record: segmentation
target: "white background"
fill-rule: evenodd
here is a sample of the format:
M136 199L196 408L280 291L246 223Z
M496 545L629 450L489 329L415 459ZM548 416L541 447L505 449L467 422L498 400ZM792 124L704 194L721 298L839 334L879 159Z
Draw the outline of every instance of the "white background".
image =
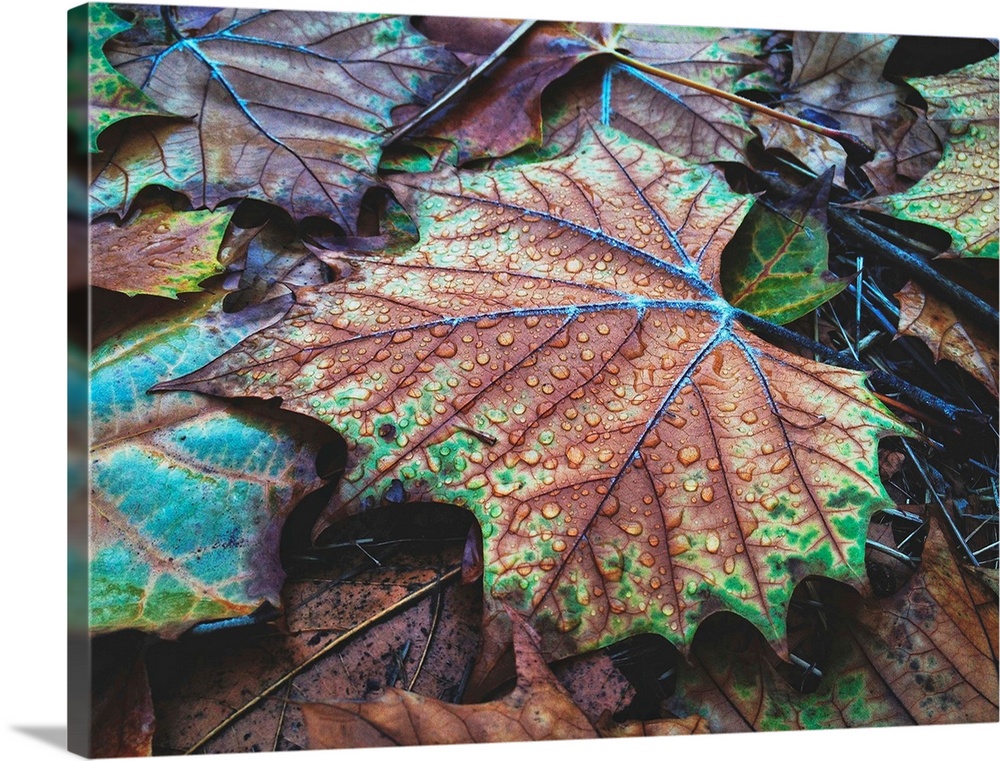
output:
M0 20L0 124L4 135L0 148L0 272L3 338L0 344L0 427L2 447L0 499L2 640L0 746L9 760L61 758L65 724L65 292L65 12L71 5L50 0L15 0L5 5ZM633 0L509 0L496 4L438 0L297 0L275 0L269 7L668 23L673 24L1000 37L995 2L907 3L866 0L797 3L788 7L731 0L697 0L679 3ZM541 743L531 745L416 749L405 756L412 759L458 761L472 752L486 761L496 761L513 753L525 759L611 753L676 758L685 756L784 759L867 758L948 761L956 755L969 759L992 758L1000 744L1000 724L900 730L863 730L616 741ZM315 753L307 758L390 760L402 758L401 751L365 750Z

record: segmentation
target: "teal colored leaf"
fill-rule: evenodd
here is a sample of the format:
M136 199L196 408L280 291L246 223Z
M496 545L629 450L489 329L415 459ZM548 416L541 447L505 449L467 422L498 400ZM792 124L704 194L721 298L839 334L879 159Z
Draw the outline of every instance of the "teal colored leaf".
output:
M173 637L197 622L249 614L266 601L278 607L283 572L278 557L279 533L285 517L301 496L318 485L314 464L319 447L330 438L327 431L306 420L236 408L191 393L147 394L149 387L181 368L194 369L273 320L289 305L284 299L269 302L236 315L223 314L217 294L206 294L173 314L142 324L109 340L94 351L91 362L90 630L96 634L131 627Z

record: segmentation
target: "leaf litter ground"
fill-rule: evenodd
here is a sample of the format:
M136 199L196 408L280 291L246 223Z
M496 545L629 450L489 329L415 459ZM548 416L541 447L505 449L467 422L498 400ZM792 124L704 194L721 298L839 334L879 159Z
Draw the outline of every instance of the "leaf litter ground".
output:
M651 256L616 226L605 224L594 202L602 200L589 183L572 176L572 167L559 167L569 185L559 185L570 190L554 190L552 199L539 192L538 201L544 202L545 207L522 202L520 209L514 209L518 214L526 213L526 217L512 217L508 222L515 226L518 222L526 223L529 229L522 232L535 235L536 240L547 241L554 228L546 227L546 213L563 223L555 225L581 241L568 245L572 253L556 257L564 269L553 278L550 271L544 276L546 296L555 299L554 303L542 300L541 305L518 304L515 309L504 313L495 306L484 308L495 295L489 294L478 284L443 284L446 270L450 270L453 276L455 261L437 261L436 257L447 253L449 247L460 256L467 243L456 222L451 229L446 214L439 213L444 204L421 225L423 233L429 227L445 239L451 239L446 245L440 239L433 246L416 247L390 263L374 264L371 261L353 260L351 263L361 276L326 288L324 286L303 291L304 313L297 316L303 325L290 325L298 330L298 337L312 329L314 334L342 329L335 325L320 325L320 329L309 324L309 308L329 307L331 298L338 308L344 307L350 298L361 302L361 312L367 308L374 326L369 334L361 339L372 339L377 333L378 310L372 308L372 295L352 290L359 281L384 289L378 297L398 298L400 293L392 293L391 286L432 283L429 291L437 299L438 316L446 315L452 332L435 338L437 348L471 334L462 329L475 325L477 337L492 339L489 352L476 351L472 354L456 351L452 357L435 355L438 360L454 360L449 364L447 361L438 363L437 369L419 371L430 377L436 373L441 374L440 379L431 378L424 391L432 391L428 397L433 403L429 406L419 400L419 394L414 402L402 400L403 406L410 405L416 430L425 432L434 428L431 422L421 422L421 415L433 421L436 415L453 424L457 420L458 433L440 440L427 438L427 451L417 458L414 473L419 474L416 479L404 472L405 462L388 465L382 477L367 475L358 451L358 441L365 457L374 457L377 463L380 457L384 460L389 438L394 437L395 447L402 447L406 452L407 444L399 442L408 435L394 423L375 420L375 413L366 410L365 401L349 397L338 400L364 412L356 421L338 420L340 430L358 435L348 436L348 446L352 448L346 464L346 477L341 487L340 513L369 512L378 516L380 510L402 501L425 498L463 503L462 494L455 498L455 484L480 477L486 481L480 488L488 487L494 501L488 499L474 504L470 498L482 495L463 495L468 507L471 507L484 527L492 525L492 512L498 506L505 523L511 527L506 549L502 541L487 539L487 552L482 563L487 578L487 591L499 591L504 603L520 599L522 611L536 609L531 605L531 595L518 593L517 588L526 589L520 582L527 581L549 589L537 574L552 571L570 576L564 569L576 562L577 582L588 570L578 559L548 570L546 557L526 558L524 546L518 538L518 531L524 529L525 535L555 545L555 542L582 536L578 529L574 536L562 518L546 516L545 506L550 502L534 502L530 498L518 501L519 494L538 472L555 469L562 476L564 472L579 471L590 465L616 462L616 458L624 460L630 452L655 455L655 448L664 444L662 439L651 447L654 452L644 452L641 444L650 440L642 438L660 424L692 412L709 413L708 405L689 405L685 411L682 405L674 405L674 392L686 384L694 390L688 392L688 397L697 394L704 399L705 393L700 383L699 368L714 353L720 353L724 345L738 348L735 355L755 359L760 364L765 355L773 361L777 358L783 367L815 369L817 367L810 359L798 360L794 355L777 350L754 338L733 321L736 312L718 297L717 268L719 247L711 242L720 227L714 222L707 233L691 233L690 239L679 237L673 253L681 253L687 259ZM202 637L217 637L213 646L210 639L189 638L176 645L159 645L150 653L152 666L158 655L166 665L151 672L155 699L181 708L160 711L159 744L161 750L186 750L204 745L205 749L268 749L301 746L305 737L295 714L299 702L310 699L309 695L293 695L293 690L303 689L314 666L317 667L328 658L318 658L315 664L308 659L344 635L355 632L351 637L370 636L369 645L363 652L368 654L381 652L381 664L360 669L375 676L365 676L362 685L360 672L353 680L349 676L347 685L313 693L320 702L330 702L334 697L354 697L370 693L382 685L399 684L406 687L417 681L407 676L407 664L425 675L435 673L434 659L430 657L434 631L444 640L468 645L477 635L468 636L475 628L468 628L456 636L454 628L450 634L443 634L448 616L444 615L444 603L439 602L446 598L443 590L456 586L460 537L449 536L452 545L450 560L443 562L438 548L437 555L431 553L421 571L393 567L391 571L379 564L384 564L377 541L371 541L373 532L368 530L368 536L358 535L357 542L345 541L345 535L339 535L335 544L346 545L343 549L353 554L355 563L366 564L371 572L372 583L363 585L366 592L361 595L368 608L364 613L339 619L335 613L344 604L319 605L306 616L300 602L320 599L324 594L332 594L331 601L358 598L357 587L348 587L354 594L337 590L332 579L323 578L324 574L313 580L312 588L308 577L316 573L295 571L284 593L287 616L280 628L272 624L261 628L250 627L244 633L251 642L257 634L272 641L271 648L277 655L266 666L254 661L246 662L263 669L252 685L239 686L237 698L226 698L224 702L229 707L220 712L216 709L211 721L199 723L191 717L199 713L200 709L186 715L184 706L196 703L200 699L209 703L216 699L207 695L211 690L199 692L197 689L184 696L164 686L169 682L172 661L171 648L193 647L195 652L200 648L222 647L225 649L238 640L229 639L229 634L224 631ZM579 347L572 342L580 337L571 335L569 328L574 328L569 319L581 319L589 341L593 335L602 335L599 329L601 323L611 336L614 329L617 332L602 345L598 339L590 346L601 370L610 370L613 363L619 372L606 374L618 380L622 367L634 369L642 365L643 351L649 348L641 340L653 335L651 322L660 316L661 322L678 324L689 334L679 344L692 343L695 347L688 355L689 362L683 362L672 383L653 377L651 387L665 390L658 403L652 402L648 406L656 414L648 415L654 426L632 425L638 444L617 451L600 440L589 441L584 437L580 441L571 441L574 432L544 427L544 423L565 417L572 430L572 419L566 415L580 399L572 399L569 382L563 390L560 384L571 379L559 377L570 365L569 359L563 360L557 354L532 365L507 360L500 377L508 376L523 382L525 387L540 388L528 397L537 403L519 427L517 421L511 423L511 414L524 414L515 412L515 404L529 405L512 397L476 407L477 392L464 388L464 395L448 401L451 410L438 412L435 405L442 402L434 397L433 391L428 384L443 381L445 387L449 379L488 376L489 371L498 372L492 367L494 357L499 357L503 348L516 352L524 340L533 341L538 345L527 351L552 353L573 345L573 352ZM967 550L966 558L987 565L996 557L995 522L991 528L989 517L991 471L986 463L994 461L996 452L973 452L967 457L961 457L959 446L954 449L954 456L946 456L935 442L886 442L882 445L880 464L883 481L888 487L888 498L879 488L867 491L874 503L862 512L867 516L876 505L888 508L880 514L887 523L872 524L868 539L867 578L878 595L889 596L905 586L914 566L918 565L922 538L922 528L930 511L939 511L951 525L954 533ZM849 288L803 321L811 321L811 331L825 342L855 353L865 352L897 370L903 366L919 372L922 384L948 396L962 399L962 407L982 406L981 392L958 371L944 365L933 366L912 344L885 346L878 338L885 331L885 324L893 318L891 301L883 296L902 288L903 282L893 282L893 274L868 261L867 266L852 262L861 270L856 287ZM822 608L828 616L842 615L822 593L815 593L811 584L800 585L796 595L790 596L795 581L808 575L809 571L790 562L791 568L780 569L776 564L769 566L782 580L777 583L782 588L781 596L773 596L767 601L766 595L758 593L762 605L757 612L740 611L772 638L780 651L784 641L779 642L775 636L779 629L784 633L785 608L789 610L790 626L787 655L792 664L778 662L780 677L808 694L816 685L810 683L827 666L833 667L843 661L842 655L829 653L829 638L842 630L810 619L805 636L798 633L797 610ZM616 550L618 556L608 553L604 558L595 554L593 566L589 570L596 571L594 578L600 577L601 584L636 585L632 597L615 595L616 602L626 601L624 610L617 612L608 600L604 626L593 630L587 648L598 643L605 644L642 630L642 625L634 626L630 621L636 617L636 611L629 609L629 604L648 605L648 592L635 596L642 583L657 576L645 576L640 568L651 568L642 562L642 554L626 558L630 540L626 536L634 538L621 518L605 515L600 511L608 503L610 492L631 485L626 466L605 486L605 493L580 496L590 499L590 507L568 517L579 517L585 526L605 529L586 532L589 543L595 535L600 540L610 538L606 545ZM740 457L749 462L749 452L740 452L738 448L726 451L724 447L717 449L719 465L728 458L726 473L736 473L737 478L714 484L704 483L688 470L702 459L711 464L711 455L705 455L700 444L677 441L672 448L672 467L684 477L676 476L677 487L670 487L668 482L664 494L672 495L671 488L681 500L667 496L667 504L683 505L682 499L699 499L710 506L715 498L721 498L715 487L722 486L732 500L734 490L729 486L741 480L736 461ZM503 192L521 201L531 195L532 170L517 170L507 176L525 179L524 185L486 191L471 175L455 175L446 182L454 183L446 193L459 200L457 215L470 214L464 221L472 222L478 205L504 199ZM579 590L592 593L593 589L577 583L574 590L566 590L560 606L558 594L550 595L549 619L553 625L541 625L542 642L548 657L568 654L579 646L563 637L564 629L577 630L583 623L575 623L574 610L565 605L571 591L580 605ZM608 710L623 719L645 719L646 715L634 715L643 711L639 706L650 704L649 694L637 694L636 687L628 687L622 680L603 677L599 681L620 685L620 689L612 689L588 708L587 699L573 695L595 727L599 713ZM660 229L676 236L679 231L691 232L687 226L697 227L700 216L697 212L681 220L677 209L663 209L654 185L633 182L631 192L646 203L646 210L655 213L640 220L652 231L664 220ZM644 162L650 163L650 148L638 148L638 158L628 153L627 141L615 133L594 129L597 141L615 159L620 173L617 176L618 183L622 176L634 181L633 169L642 176ZM597 654L580 656L576 662L587 663L591 672L600 674L628 673L629 651L638 647L637 639L628 638ZM412 604L419 605L428 633L423 645L415 644L416 637L392 634L384 627L397 626L394 606L416 594ZM675 579L671 578L678 609L682 600L690 612L685 630L675 641L691 657L691 639L695 626L714 607L696 595L693 603L687 596L689 585L682 583L679 590ZM303 365L315 370L324 358L311 341L300 341L287 373L277 372L274 378L264 379L264 375L253 380L267 384L289 382L300 374ZM865 397L865 406L878 411L879 426L867 421L868 430L860 438L869 437L869 443L859 445L862 454L854 463L862 462L868 472L867 485L879 484L875 475L874 438L880 425L889 426L888 419L873 397ZM460 674L457 668L461 656L448 663L446 682L439 696L452 700L465 691L467 697L477 686L472 681L467 657ZM671 679L681 679L686 665L676 659L676 652L662 640L658 640L661 653L658 657L669 660L672 652L675 665L664 669L662 680L656 680L653 691L661 698L672 692ZM429 186L424 182L403 178L394 186L400 197L410 197L410 209L419 208L419 201L433 201L440 186ZM603 243L613 249L612 261L601 261L600 258L588 263L595 265L587 271L570 262L584 263L587 260L573 256L573 253L590 253L586 247L594 243L594 232L605 233ZM530 270L531 264L521 262L509 271L507 265L512 254L493 250L497 271L490 273L493 278L506 273L508 280L500 285L509 288L513 278L516 282ZM567 199L576 193L588 203L598 222L586 224L582 220L562 217L562 208L572 208L572 203L560 204L564 192ZM861 587L867 583L859 553L865 537L857 532L847 544L856 548L845 566ZM742 413L752 411L758 423L761 419L759 412L777 398L771 389L769 373L755 374L765 388L765 403L750 410L735 409L740 413L738 424L733 416L733 425L754 426L747 422ZM709 534L702 534L702 552L693 565L698 565L709 555L718 555L722 573L725 573L725 565L733 556L720 553L724 538L720 536L718 548ZM995 598L992 600L979 586L972 597L977 614L983 621L995 620ZM831 239L831 269L842 275L850 274L849 265L845 267L845 254L849 251L843 240ZM754 490L754 501L744 503L755 506L744 510L763 510L769 513L777 508L797 508L789 501L771 506L770 493ZM651 296L642 289L656 289L656 279L663 276L664 271L674 280L671 288L686 292L679 297L673 292L670 297ZM494 654L496 681L505 675L513 676L513 663L509 660L509 652ZM470 627L479 626L476 602L466 606L464 615L456 608L451 609L455 623L465 619ZM757 459L773 455L774 464L780 462L784 452L793 453L798 445L786 437L783 449L773 444L771 452L756 452ZM799 714L798 726L825 726L820 715L806 706ZM395 345L409 345L410 341L421 341L420 332L395 326L385 335L400 336L410 333ZM459 452L484 454L483 462L477 463L470 456L465 469L453 467ZM831 478L803 479L810 493L822 493ZM669 566L664 566L672 577L677 568L683 574L686 569L684 557L678 551L676 563L670 556ZM296 565L304 560L302 555L315 556L317 549L300 547L292 555L298 555L297 561L286 556L286 564ZM489 623L492 609L495 618L501 608L498 600L488 596L484 602L487 610L486 622ZM934 680L921 682L928 696L941 695L947 692L934 683ZM518 454L490 460L488 453L499 442L505 443L507 455ZM549 334L535 331L544 319L556 316L566 319L564 324L557 321L548 326ZM546 454L559 452L564 462L557 463L557 468L545 469ZM388 585L390 593L383 599L372 599L366 595L381 585ZM587 490L586 480L575 481L582 474L569 472L569 487ZM326 422L334 422L335 412L303 409ZM602 433L628 437L627 425L616 428L604 425ZM417 631L408 619L409 613L399 613L400 629L410 632ZM391 355L380 361L385 363L385 376L391 378L394 372L392 363L400 361ZM538 507L538 515L519 516L518 504ZM478 324L481 320L495 320L499 316L516 318L511 324ZM593 395L604 411L614 402L613 393L605 397ZM656 536L657 526L643 524L642 519L637 520L644 530L639 533L644 536ZM270 712L263 721L262 730L252 729L259 720L250 717L258 711ZM932 429L947 447L951 434L938 428ZM707 334L692 341L688 328L708 328L700 331ZM705 325L690 322L689 309L697 315L700 311ZM715 731L737 730L739 724L717 724ZM664 523L659 526L662 544L668 548L670 536L665 536ZM657 631L670 631L670 615L662 621ZM732 195L729 200L723 200L722 207L729 203L731 213L739 206ZM426 314L418 314L421 305L408 305L412 315L427 318ZM606 149L617 141L627 145L624 151ZM575 409L576 417L587 423L587 410ZM626 282L628 276L644 276L648 282ZM697 414L685 419L685 423L670 434L675 437ZM318 373L305 373L314 390ZM771 421L782 427L788 422L779 414ZM538 436L530 447L523 446L529 434ZM654 487L648 495L658 502L662 497ZM261 653L259 641L250 646L249 653ZM583 379L583 385L590 384L599 373L593 373ZM699 460L690 459L695 455L686 448L697 445ZM436 269L428 281L426 272L418 274L414 270ZM258 364L260 357L255 357L249 365L259 372ZM551 442L541 441L541 433L551 433ZM812 427L820 417L828 417L813 411ZM471 363L472 371L458 366L461 361ZM407 561L411 569L421 566L419 561ZM539 317L536 325L526 325L529 318ZM211 667L206 665L205 678L211 680ZM802 427L805 418L800 418L791 427ZM700 646L698 637L693 641L696 655ZM325 515L321 527L336 515ZM633 214L632 225L642 231L634 222L642 216ZM470 401L466 408L459 409L462 399ZM854 374L843 371L841 382ZM600 603L592 604L591 611L600 611ZM498 175L483 174L495 183ZM582 359L585 349L580 349L575 359ZM700 443L703 439L696 434L688 434ZM553 215L551 202L555 199L557 209ZM976 715L965 715L965 720L976 720ZM728 600L729 609L733 609L735 598ZM826 687L821 686L817 692L821 698ZM579 292L588 290L586 302ZM327 533L343 526L335 523ZM499 635L500 640L510 641L510 636ZM595 305L592 296L596 292L600 295ZM619 325L606 318L617 316ZM562 399L562 401L546 402L544 398ZM480 363L479 358L486 353L486 363ZM781 534L781 543L792 541ZM555 527L564 532L557 539ZM705 568L696 569L704 579ZM741 533L747 528L746 522L740 525ZM417 573L410 584L408 574ZM365 655L359 655L358 662L364 663ZM232 685L234 676L223 680ZM375 633L384 630L384 640ZM685 712L675 703L675 712ZM661 368L669 382L669 371ZM968 452L967 441L960 451ZM687 490L689 482L694 484L694 490ZM289 643L282 643L282 637L289 637ZM241 734L235 727L247 727ZM275 686L274 690L263 693L269 686ZM336 378L330 388L337 390ZM656 218L656 210L662 214L661 220ZM754 483L754 473L746 483ZM678 323L677 312L684 316ZM275 330L289 329L286 324ZM561 248L559 242L549 248ZM468 412L472 419L460 416ZM803 594L809 593L809 598L803 601ZM754 723L744 721L743 728ZM587 323L588 318L595 320L593 325ZM770 652L764 644L762 653ZM637 389L638 379L631 381ZM709 499L703 497L710 488ZM703 413L702 422L710 417ZM338 258L337 263L343 264L343 257ZM995 641L992 646L995 663ZM545 392L545 384L553 390ZM652 202L645 195L651 192ZM653 262L655 267L642 266ZM581 540L574 539L576 548ZM860 392L861 386L852 380ZM889 497L896 507L890 507ZM650 552L655 566L655 554ZM612 664L608 652L618 667ZM607 265L628 264L624 267ZM475 463L470 472L469 462ZM614 261L618 255L623 262ZM534 377L535 386L528 381ZM692 533L685 528L686 537ZM596 319L605 318L599 325ZM678 616L677 623L685 622ZM636 339L631 345L627 339ZM506 415L506 421L497 412ZM828 642L825 650L821 643ZM628 576L629 571L639 572ZM587 387L593 389L600 383ZM925 503L935 503L925 508ZM482 239L475 241L482 246ZM737 507L732 505L735 516ZM379 368L373 368L373 372L379 372ZM608 383L608 389L616 384ZM527 566L527 574L521 572ZM665 591L670 589L661 583ZM771 615L777 609L777 617ZM380 615L387 610L384 619ZM918 675L926 672L918 669ZM485 690L484 683L478 689ZM491 380L489 388L495 387ZM729 232L720 235L725 238ZM816 700L822 706L822 699Z

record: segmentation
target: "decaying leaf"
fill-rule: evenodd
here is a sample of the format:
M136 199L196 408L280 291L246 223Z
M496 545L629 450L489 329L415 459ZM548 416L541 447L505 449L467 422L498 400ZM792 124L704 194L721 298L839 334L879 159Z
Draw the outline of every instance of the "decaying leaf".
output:
M218 254L233 210L177 212L166 204L153 204L121 226L108 218L93 223L90 228L90 278L94 285L130 295L145 294L175 298L181 293L198 291L200 282L224 269Z
M94 643L93 701L91 715L90 757L99 758L139 757L152 755L152 742L156 722L145 662L145 648L142 635L136 636L136 632L123 632Z
M621 727L608 716L596 726L587 719L549 669L538 651L537 635L516 618L513 632L518 684L503 699L481 704L452 704L396 688L388 687L377 697L371 700L303 704L302 709L311 749L521 741L648 735L689 734L708 731L700 720L662 720L651 722L631 722Z
M89 120L88 138L90 152L98 152L97 139L102 131L115 122L138 115L169 115L151 98L116 70L107 59L103 51L104 44L112 37L130 28L131 24L120 17L105 3L89 3L88 7L89 19L89 49L88 53L89 105L87 112Z
M911 335L923 341L932 352L935 362L946 359L956 363L976 378L996 397L998 393L998 354L996 336L973 321L967 323L961 320L947 303L926 292L914 282L910 281L895 296L900 304L899 335Z
M252 198L280 205L297 220L312 216L330 218L348 232L354 232L362 195L372 184L393 107L427 100L461 69L456 59L415 32L404 17L226 9L211 18L194 36L171 37L158 46L108 43L107 53L114 66L166 109L186 120L147 120L143 130L130 131L103 152L91 189L92 215L111 212L123 215L140 189L156 183L188 195L195 207L214 207L231 198Z
M173 637L196 622L249 614L266 601L277 606L283 573L278 557L279 532L285 517L301 495L318 486L314 458L330 433L304 419L292 422L285 416L242 410L193 394L148 395L147 391L160 379L184 367L197 367L272 321L287 308L287 302L272 302L232 317L222 314L217 293L208 293L172 314L142 324L97 346L91 357L90 629L94 634L132 627Z
M866 600L857 613L857 624L852 627L858 646L918 724L998 721L998 667L984 620L980 617L973 597L936 518L931 517L919 569L896 595L882 600Z
M809 313L844 289L848 281L829 272L826 212L833 175L833 170L789 199L769 205L757 202L751 210L723 254L721 276L723 293L733 305L781 325Z
M736 323L737 312L719 294L719 256L747 210L748 199L731 193L716 176L604 128L593 127L570 156L514 169L397 179L391 185L417 219L422 243L390 260L365 259L349 279L300 292L284 321L254 335L209 366L158 388L281 399L283 406L315 416L342 431L350 449L338 510L344 514L404 499L458 503L475 513L484 537L485 635L480 675L497 663L511 636L502 601L529 619L549 660L603 646L639 632L657 632L686 651L702 618L724 609L748 618L782 649L787 602L797 581L812 573L861 584L866 523L887 500L877 475L877 438L907 432L864 387L861 374L815 363L767 345Z
M998 115L1000 111L998 88L998 57L994 56L943 75L909 80L928 101L928 116L943 144L943 155L933 170L906 192L861 202L855 207L889 214L902 219L934 226L949 233L952 242L945 256L998 258L1000 218L998 211Z
M422 128L419 133L451 141L455 148L455 164L482 157L501 157L528 146L539 147L544 139L549 156L571 146L578 130L575 124L581 111L679 157L698 162L743 160L745 143L754 136L738 107L711 95L661 79L610 59L609 51L626 49L633 60L657 67L704 85L730 90L741 77L761 66L752 56L759 51L762 34L751 31L686 27L538 22L477 82ZM424 22L430 36L449 43L449 47L484 54L503 41L516 22L448 19ZM587 59L604 56L607 63L567 87L564 81L552 93L543 127L542 93L556 80Z

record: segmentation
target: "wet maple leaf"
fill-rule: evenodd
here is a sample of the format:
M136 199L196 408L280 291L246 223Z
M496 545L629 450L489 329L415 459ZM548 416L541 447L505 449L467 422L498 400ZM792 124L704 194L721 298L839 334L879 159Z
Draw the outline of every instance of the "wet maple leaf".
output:
M907 191L854 204L858 208L881 212L906 220L930 225L949 232L952 242L945 256L998 258L1000 220L998 209L998 155L1000 99L998 92L998 57L994 56L942 75L908 80L928 101L928 116L943 144L942 157L933 170Z
M119 72L134 81L163 108L185 119L148 119L124 132L101 153L91 190L92 215L125 212L140 189L155 183L188 195L196 207L213 207L230 198L253 198L282 206L296 219L314 216L331 218L348 232L354 232L362 195L372 184L393 107L426 101L461 69L455 58L414 31L404 17L226 9L211 18L196 34L179 38L170 33L158 44L109 43L107 53Z
M887 503L875 466L878 437L906 431L864 387L862 375L790 355L753 336L736 322L740 313L719 296L719 257L751 202L731 192L719 177L610 130L594 126L571 154L557 160L511 169L394 179L392 186L417 219L422 242L390 260L367 259L343 282L296 292L297 303L282 322L249 338L217 361L160 389L187 389L229 396L279 397L285 406L317 417L342 431L350 449L338 510L349 513L408 498L458 503L475 513L484 537L485 639L481 670L493 668L511 639L501 600L530 619L550 659L606 645L639 632L656 632L686 650L701 619L721 609L749 618L780 650L789 598L797 581L813 573L857 584L863 579L865 530L871 513Z
M198 291L201 281L224 270L219 255L232 210L177 212L165 204L153 204L122 226L107 218L94 223L90 226L90 276L92 284L129 295L145 294L176 298L179 293Z

